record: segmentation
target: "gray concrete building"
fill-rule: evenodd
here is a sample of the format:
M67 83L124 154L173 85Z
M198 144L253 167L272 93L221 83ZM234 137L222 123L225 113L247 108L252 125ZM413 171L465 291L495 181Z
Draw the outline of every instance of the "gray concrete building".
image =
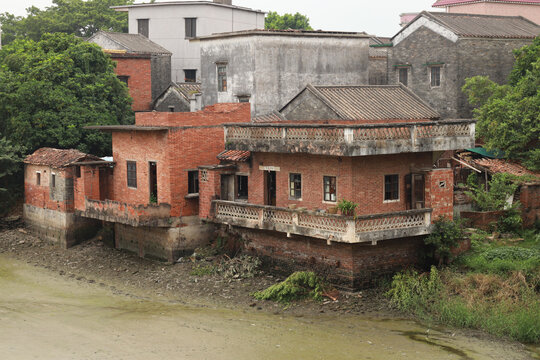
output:
M443 118L471 118L472 109L461 89L467 78L478 75L489 76L491 80L501 84L505 83L514 63L513 50L531 43L540 33L540 27L532 22L521 17L492 16L482 15L422 12L392 38L393 47L389 53L388 66L388 76L389 84L402 83L440 113Z
M200 81L200 54L199 43L188 41L192 38L216 33L236 31L250 29L264 29L265 13L261 11L232 5L232 0L215 0L213 1L183 1L161 2L120 6L112 7L117 11L128 12L129 22L129 34L135 34L140 33L172 52L172 62L171 77L173 82L183 82Z
M200 83L171 83L169 87L154 101L153 108L155 111L166 112L192 112L201 110L201 102Z
M218 34L200 37L191 41L201 44L202 82L203 106L226 102L251 102L253 116L264 115L282 107L295 95L308 84L334 84L349 85L368 84L369 74L369 46L370 36L364 33L329 32L289 30L285 31L271 30L252 30Z

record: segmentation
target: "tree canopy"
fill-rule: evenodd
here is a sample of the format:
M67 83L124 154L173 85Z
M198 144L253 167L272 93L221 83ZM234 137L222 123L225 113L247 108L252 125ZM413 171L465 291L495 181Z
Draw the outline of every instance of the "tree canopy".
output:
M477 106L474 113L478 120L477 133L483 139L488 150L495 149L503 150L508 158L519 160L531 170L540 171L540 37L537 37L532 44L515 51L516 61L512 72L509 77L509 83L505 85L498 85L485 76L477 76L467 80L463 90L468 96L471 104Z
M23 17L7 13L0 14L0 23L2 27L2 44L7 44L16 39L30 39L38 42L43 34L59 32L76 35L82 37L89 37L99 30L127 32L128 28L127 13L114 11L110 6L132 4L134 0L53 0L53 5L43 10L33 6L27 9L27 15Z
M115 75L113 62L97 45L88 43L72 35L58 33L45 34L39 42L31 40L16 40L0 50L0 120L0 137L7 137L26 154L45 146L64 148L76 148L82 151L102 155L110 154L110 136L96 131L84 130L84 126L93 124L98 125L131 124L133 119L127 87Z
M265 22L265 29L270 29L285 30L290 29L309 30L313 30L309 23L309 19L308 17L297 12L296 14L288 14L280 15L276 12L269 12L266 17Z

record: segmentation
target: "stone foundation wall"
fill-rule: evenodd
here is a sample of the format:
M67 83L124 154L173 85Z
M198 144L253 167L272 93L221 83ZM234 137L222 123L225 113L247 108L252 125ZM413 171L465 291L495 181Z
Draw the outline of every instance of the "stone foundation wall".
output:
M326 241L309 237L297 236L288 237L284 234L276 232L238 228L228 229L223 227L219 230L227 235L240 238L247 253L261 257L267 264L276 265L282 270L289 273L295 270L312 270L324 275L328 280L337 285L347 288L358 288L368 286L375 280L381 276L391 274L408 266L419 264L421 251L423 247L422 237L406 238L378 242L378 245L334 243L327 245Z
M141 257L171 262L175 262L179 257L185 254L190 254L196 248L206 245L210 240L214 234L214 226L210 224L204 224L196 217L188 217L183 219L182 227L168 228L144 227L137 227L116 223L114 224L115 238L115 247L121 249L136 253Z
M68 248L77 244L94 236L101 227L101 221L81 217L74 214L58 211L40 208L29 204L24 204L23 210L23 214L26 224L32 232L41 238L57 243L64 248Z

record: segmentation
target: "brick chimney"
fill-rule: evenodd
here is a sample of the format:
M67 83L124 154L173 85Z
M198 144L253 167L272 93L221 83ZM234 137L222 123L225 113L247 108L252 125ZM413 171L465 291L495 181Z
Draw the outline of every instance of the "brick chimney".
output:
M228 5L232 5L232 0L213 0L214 3L216 3Z

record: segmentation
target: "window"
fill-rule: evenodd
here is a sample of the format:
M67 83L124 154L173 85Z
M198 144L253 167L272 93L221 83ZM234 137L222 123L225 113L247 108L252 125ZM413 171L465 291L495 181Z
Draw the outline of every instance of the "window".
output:
M138 27L138 33L148 38L149 36L149 19L137 19Z
M384 192L384 200L386 201L390 201L399 200L399 175L395 174L396 175L385 175Z
M56 185L56 174L52 173L51 176L51 187L55 187Z
M248 197L248 176L241 175L237 175L236 180L237 180L236 185L237 183L237 194L236 198L239 199L247 199Z
M170 112L174 112L175 110L175 106L168 106L168 111Z
M237 95L237 96L239 103L246 103L250 102L250 95Z
M76 178L80 178L81 176L81 168L80 166L76 166L75 169L75 176Z
M136 162L134 161L127 161L127 186L133 188L137 188L137 177Z
M221 92L226 92L227 90L227 65L223 64L219 65L217 65L218 85L218 91Z
M399 73L398 74L398 79L399 83L403 84L404 86L408 86L408 68L406 67L400 67L402 68L398 68Z
M431 69L431 87L438 87L440 86L441 78L441 67L439 66L432 66Z
M37 186L41 185L41 173L37 172L36 175L36 185L39 185Z
M196 33L196 18L185 18L185 37L188 38L192 38L197 36Z
M199 193L199 187L198 170L193 170L195 171L188 171L188 193L190 194L194 194Z
M332 202L336 202L336 177L334 176L324 176L323 178L324 190L324 201Z
M126 86L129 86L128 82L129 80L129 76L123 76L119 75L121 76L117 76L120 81L126 84Z
M301 199L301 174L297 174L291 173L289 176L289 194L290 198L295 199Z
M187 82L196 82L196 74L197 70L195 69L184 69L185 78L184 81Z

